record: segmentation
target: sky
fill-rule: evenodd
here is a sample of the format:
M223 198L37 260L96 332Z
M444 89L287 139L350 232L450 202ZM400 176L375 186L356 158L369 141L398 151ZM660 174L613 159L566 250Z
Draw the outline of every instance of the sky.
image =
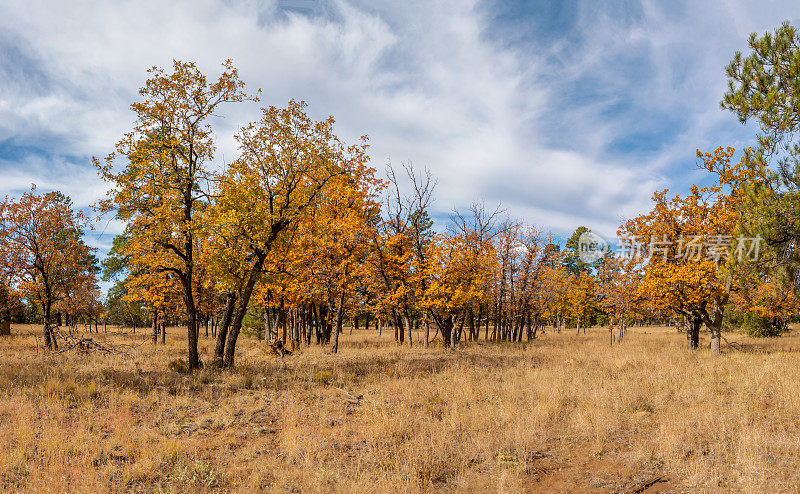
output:
M90 164L92 156L105 157L134 120L130 107L152 66L170 67L173 59L195 62L209 76L219 75L222 61L231 58L250 91L261 89L261 105L285 106L290 98L306 100L313 118L335 115L337 134L350 142L367 133L373 166L382 172L388 163L412 162L416 168L428 168L438 180L432 213L442 221L454 210L482 200L490 209L500 203L510 216L565 237L580 224L609 237L624 220L649 209L653 191L668 188L678 193L705 177L697 168L696 151L731 145L738 149L752 144L755 132L718 106L726 87L724 68L737 50L745 50L748 34L771 31L787 19L797 25L799 12L793 2L697 1L379 1L371 0L175 1L59 2L0 0L0 195L18 196L35 183L40 190L61 189L82 209L103 197L107 188ZM213 123L217 136L216 166L234 160L237 152L233 137L237 127L259 117L255 103L224 106ZM98 221L86 241L104 254L123 225L107 217Z

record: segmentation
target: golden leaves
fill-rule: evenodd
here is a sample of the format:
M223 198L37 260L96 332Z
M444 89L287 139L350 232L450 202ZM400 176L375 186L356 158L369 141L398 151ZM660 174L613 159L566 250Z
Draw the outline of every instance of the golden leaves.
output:
M667 247L646 259L638 292L640 298L649 301L656 309L692 310L725 304L731 289L730 271L726 269L733 259L722 255L718 262L706 255L687 256L679 249L685 239L692 237L733 236L737 226L743 194L742 184L746 176L744 158L737 165L732 165L733 148L718 148L712 153L696 153L701 162L700 167L716 174L717 184L705 187L692 186L688 195L667 199L666 190L655 193L653 210L629 221L619 229L619 237L659 238Z

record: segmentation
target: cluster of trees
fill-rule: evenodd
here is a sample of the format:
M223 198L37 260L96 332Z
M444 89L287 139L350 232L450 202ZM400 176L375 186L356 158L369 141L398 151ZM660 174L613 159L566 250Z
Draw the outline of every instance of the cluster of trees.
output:
M265 339L324 344L336 353L344 320L358 326L392 327L397 342L413 345L416 333L425 345L438 337L453 349L462 340L522 341L535 339L539 331L608 323L610 342L623 340L625 326L635 321L681 321L689 348L697 348L702 324L710 329L712 351L719 352L724 321L740 323L756 333L779 333L798 312L800 216L800 144L794 139L800 123L795 109L800 101L800 38L788 23L772 34L750 37L751 55L737 54L727 69L730 85L721 104L746 122L756 118L761 128L757 146L743 151L737 162L731 147L697 155L712 183L669 198L667 191L656 192L652 210L622 224L619 236L639 241L643 255L623 256L606 252L591 261L580 255L586 227L580 227L562 248L551 234L478 204L454 213L438 232L430 212L437 181L408 163L380 178L368 161L366 136L349 145L334 134L334 119L313 120L302 101L262 108L258 119L241 126L235 136L240 155L222 166L215 161L215 139L210 122L225 106L259 98L249 94L230 60L217 79L208 79L194 64L175 61L171 71L153 68L132 109L137 119L109 157L93 162L112 190L96 207L127 225L101 266L82 237L87 222L63 194L32 191L0 205L0 332L6 332L12 313L33 309L44 325L45 344L56 345L50 329L54 323L109 320L152 327L153 342L164 341L167 324L186 324L189 369L199 368L198 342L201 332L216 339L214 362L233 367L239 334L256 325ZM96 279L100 276L115 283L102 305ZM763 240L754 256L753 239Z
M431 338L431 328L453 347L460 338L477 339L481 324L493 323L492 340L521 340L525 332L530 339L545 320L565 318L571 307L558 247L537 229L506 221L476 205L466 214L456 214L448 230L436 234L429 212L435 182L427 172L419 174L408 164L399 178L390 165L388 180L380 180L368 162L366 136L356 144L346 145L333 132L333 117L318 121L309 117L303 102L292 101L284 108L266 107L257 121L242 126L235 136L241 152L236 160L220 169L213 167L214 140L208 120L222 105L251 99L229 61L218 79L210 82L192 63L175 62L171 74L155 68L133 107L138 120L105 161L95 160L98 171L114 187L99 208L116 214L127 226L103 264L105 279L117 279L108 301L118 313L152 324L154 342L168 321L182 320L187 325L189 368L200 366L197 343L202 325L216 340L214 360L221 366L234 365L236 343L245 323L259 316L267 335L297 342L328 344L335 353L344 320L393 326L398 341L413 344L413 329L425 324L427 343ZM386 190L387 201L383 208L379 197Z
M44 344L49 348L57 347L57 342L52 333L52 324L60 324L63 316L66 323L73 325L80 319L97 324L102 309L97 281L99 266L93 250L84 243L83 232L87 225L84 214L73 209L70 199L59 192L38 194L34 186L31 191L23 194L17 202L7 198L0 203L0 333L9 334L12 314L24 311L25 306L35 309L44 324Z
M192 63L175 62L171 73L155 68L132 107L137 117L133 129L120 140L113 155L94 164L113 189L98 208L113 213L127 225L103 263L103 278L117 280L108 297L108 309L138 322L152 324L154 342L169 321L186 323L189 366L192 370L200 365L197 347L202 327L216 339L214 359L219 366L233 366L238 335L256 319L263 320L264 338L329 345L335 353L344 321L393 327L397 342L413 344L415 328L425 327L425 344L438 335L453 348L460 339L479 339L482 326L485 338L500 341L532 339L544 324L576 321L579 326L595 316L591 268L566 258L552 238L532 226L501 218L499 211L487 212L481 204L455 214L444 232L435 232L429 210L436 182L430 175L405 164L399 176L390 165L387 180L380 180L368 162L366 136L354 145L342 142L333 132L333 117L315 122L307 113L305 103L292 101L284 108L264 107L258 120L242 126L236 134L240 152L236 160L221 167L213 167L214 137L207 121L225 105L252 99L230 61L219 78L210 82Z

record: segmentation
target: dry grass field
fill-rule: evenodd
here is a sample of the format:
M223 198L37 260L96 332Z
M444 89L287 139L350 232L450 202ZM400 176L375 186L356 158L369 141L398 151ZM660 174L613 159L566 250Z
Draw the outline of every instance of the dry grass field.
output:
M800 489L800 336L796 331L776 340L755 340L733 334L726 337L744 344L744 351L727 350L721 357L683 350L684 338L669 328L632 328L623 344L609 348L606 329L594 328L584 335L548 333L531 344L465 345L453 354L440 348L396 347L388 334L343 334L339 356L316 347L304 348L284 361L263 351L263 341L242 338L235 372L205 370L191 377L168 370L168 362L184 355L183 330L171 329L166 347L153 347L142 332L92 336L139 345L130 357L74 352L53 356L37 355L38 327L18 326L0 342L0 484L6 490L62 492L132 491L137 492L433 492L681 492L712 491L774 492ZM213 342L202 337L202 356L208 360ZM356 403L348 394L364 396ZM661 479L645 489L648 480Z

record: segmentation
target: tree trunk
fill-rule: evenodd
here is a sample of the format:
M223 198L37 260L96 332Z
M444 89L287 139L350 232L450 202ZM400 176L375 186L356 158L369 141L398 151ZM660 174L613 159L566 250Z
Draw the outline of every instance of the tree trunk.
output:
M339 334L342 330L343 313L344 309L343 307L345 295L344 290L341 289L337 304L335 319L335 326L332 333L331 349L331 353L337 353L338 351Z
M320 308L318 304L312 302L312 317L314 324L314 334L317 345L321 344L323 340L323 322Z
M0 336L10 335L10 324L11 320L10 307L10 297L7 289L4 285L0 284L0 307L3 307L0 317Z
M45 346L49 349L58 349L58 345L54 335L52 334L52 330L50 325L51 317L51 305L48 301L43 304L43 308L44 324L43 329Z
M453 316L449 315L446 320L446 325L447 333L450 337L450 349L455 350L457 334L457 327L454 323Z
M249 301L256 283L258 279L265 260L266 255L259 255L250 272L247 283L243 288L238 301L231 327L229 331L225 348L224 363L224 367L233 367L235 358L235 348L236 344L243 320L247 312Z
M285 326L285 300L283 294L279 298L278 306L275 311L270 330L270 337L277 339L279 333L279 329L281 326Z
M194 308L194 296L190 294L186 296L186 305L189 318L186 325L187 344L189 348L189 370L194 370L200 368L200 355L197 351L197 309ZM136 332L135 322L133 332ZM191 293L191 288L188 289Z
M474 337L475 327L475 321L474 312L471 306L470 306L468 310L468 320L469 338L470 342Z
M397 344L402 345L405 341L405 330L403 320L401 315L395 311L393 323L394 323L396 339Z
M693 350L692 341L692 329L690 321L687 315L683 315L683 321L684 331L686 339L686 350Z
M721 326L716 324L709 326L709 328L711 335L710 346L710 350L712 354L717 355L721 353Z
M214 358L216 364L220 365L224 363L224 352L228 333L237 297L236 292L232 289L227 292L226 297L226 303L223 312L222 319L218 325L217 335Z
M699 345L699 333L702 322L702 317L693 314L691 318L687 317L685 319L686 325L687 349L692 350L697 349Z
M405 320L406 326L408 330L408 337L409 347L413 347L413 334L412 336L413 328L413 323L410 317L409 316L407 310L405 316Z
M305 322L306 328L305 343L310 346L312 338L313 322L313 315L311 309L307 309L305 315Z
M157 344L158 340L159 326L159 322L158 313L154 311L153 313L152 328L153 333L152 334L152 339L154 346Z
M263 338L265 342L269 342L272 336L272 324L268 309L265 308L262 312L262 317L264 324Z
M487 306L485 316L486 317L485 322L484 341L488 341L489 339L489 329L491 316L489 308L487 303Z
M0 285L0 305L5 307L2 311L2 317L0 317L0 336L5 336L11 334L11 330L10 326L11 322L11 312L9 307L10 303L9 299L8 290L4 287Z
M284 318L284 322L282 326L282 342L285 344L287 340L287 329L286 318ZM296 313L294 309L291 309L290 313L291 315L291 327L293 332L296 323Z
M460 342L462 337L464 325L465 325L465 319L466 319L463 315L458 326L458 328L456 332L456 342Z

